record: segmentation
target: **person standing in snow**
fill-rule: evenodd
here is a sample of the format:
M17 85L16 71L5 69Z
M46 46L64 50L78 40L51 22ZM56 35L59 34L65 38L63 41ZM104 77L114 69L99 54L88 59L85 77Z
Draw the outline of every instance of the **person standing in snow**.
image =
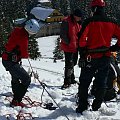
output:
M23 58L27 58L29 57L28 52L28 43L29 35L32 35L37 33L39 29L39 25L37 21L34 19L29 19L31 20L27 20L22 27L15 27L13 31L11 33L8 39L8 41L5 45L5 49L2 55L2 63L6 70L10 73L12 78L11 83L13 95L13 99L11 103L10 102L10 106L19 106L24 107L24 104L21 102L23 97L25 94L29 85L30 85L31 79L29 75L21 65L21 59Z
M74 13L64 18L64 20L62 22L60 32L61 43L60 44L61 50L65 51L64 52L65 58L65 69L64 74L65 78L64 79L64 83L61 88L63 89L68 87L72 84L76 83L74 73L74 66L76 65L78 57L78 32L79 32L81 28L81 23L80 25L81 21L82 13L80 9L77 9L72 12Z
M116 58L117 58L117 52L111 52L111 60L109 68L109 71L107 79L107 89L104 97L104 101L109 101L115 98L116 96L117 98L116 93L115 87L117 83L118 91L117 89L117 94L119 94L120 90L120 69L118 65L118 62ZM96 92L96 82L97 80L93 80L93 84L91 90L90 89L90 94L95 96ZM95 79L96 79L97 72L96 71Z
M96 83L97 87L95 99L93 101L92 105L92 109L93 111L97 111L101 106L106 91L107 85L106 86L109 69L110 61L111 51L115 51L119 50L120 46L120 27L115 21L110 19L106 16L104 11L105 3L103 0L93 0L91 3L91 9L93 16L85 20L82 25L82 28L79 34L80 39L79 40L79 46L80 58L78 63L79 67L82 67L81 73L79 79L80 85L79 83L78 94L78 107L76 108L76 112L82 114L82 112L88 109L88 105L89 105L87 98L88 100L88 89L93 77L94 77L96 71L97 69L97 76ZM110 47L112 38L114 35L117 39L117 43L114 45Z

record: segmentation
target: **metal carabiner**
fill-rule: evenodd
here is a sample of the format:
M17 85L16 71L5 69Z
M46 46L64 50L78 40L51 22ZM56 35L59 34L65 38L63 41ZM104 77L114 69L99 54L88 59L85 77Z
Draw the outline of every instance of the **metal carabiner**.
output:
M87 62L91 62L91 55L87 55Z

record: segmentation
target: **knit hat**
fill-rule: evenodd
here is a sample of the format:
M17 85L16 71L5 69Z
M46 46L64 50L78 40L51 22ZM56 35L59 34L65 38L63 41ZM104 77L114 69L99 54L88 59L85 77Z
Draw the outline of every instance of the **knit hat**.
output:
M78 17L82 17L82 11L80 9L76 9L73 11L73 15Z
M105 4L104 0L93 0L91 3L91 7L96 6L104 7L105 5Z

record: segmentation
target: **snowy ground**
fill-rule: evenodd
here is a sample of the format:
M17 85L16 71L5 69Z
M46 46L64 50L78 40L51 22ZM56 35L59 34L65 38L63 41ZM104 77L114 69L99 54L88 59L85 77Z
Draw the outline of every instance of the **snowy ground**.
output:
M54 64L53 59L47 59L53 57L52 53L54 49L55 43L56 38L57 40L57 36L51 36L49 37L38 38L39 46L40 50L43 58L39 60L33 61L35 60L30 60L30 62L32 66L33 71L39 75L39 79L35 79L32 75L32 81L27 93L25 94L33 101L35 101L40 103L53 103L53 107L58 107L54 110L50 110L43 108L44 106L45 108L44 104L42 104L42 108L40 105L34 106L30 108L23 108L17 107L13 108L9 107L9 102L4 95L10 94L11 90L11 86L10 84L11 78L10 74L6 71L5 70L1 63L0 65L0 120L13 120L17 119L16 115L20 116L19 112L20 113L24 113L21 115L24 116L26 119L31 120L33 116L34 120L120 120L120 103L118 102L109 102L106 106L103 102L101 109L100 107L99 111L94 112L89 110L83 112L83 115L78 114L77 115L75 111L76 107L76 99L75 97L77 92L78 86L79 85L72 85L69 89L63 90L59 89L63 83L64 63L63 61L59 60L55 63ZM30 71L30 65L28 60L23 60L23 67L28 71ZM80 73L80 69L76 65L75 67L75 72L77 82ZM40 84L39 81L48 85L44 88L48 91L44 91L43 93L43 88ZM90 103L91 103L93 99L89 98ZM25 100L22 100L26 103L29 103ZM52 96L53 100L52 100L50 96ZM41 98L42 95L42 100ZM0 61L1 62L1 58Z

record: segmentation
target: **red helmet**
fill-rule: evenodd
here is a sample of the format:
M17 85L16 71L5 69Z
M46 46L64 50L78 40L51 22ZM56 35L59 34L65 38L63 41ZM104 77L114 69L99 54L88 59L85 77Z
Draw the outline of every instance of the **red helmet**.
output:
M105 5L105 4L104 0L93 0L91 3L91 7L95 6L99 6L104 7Z

